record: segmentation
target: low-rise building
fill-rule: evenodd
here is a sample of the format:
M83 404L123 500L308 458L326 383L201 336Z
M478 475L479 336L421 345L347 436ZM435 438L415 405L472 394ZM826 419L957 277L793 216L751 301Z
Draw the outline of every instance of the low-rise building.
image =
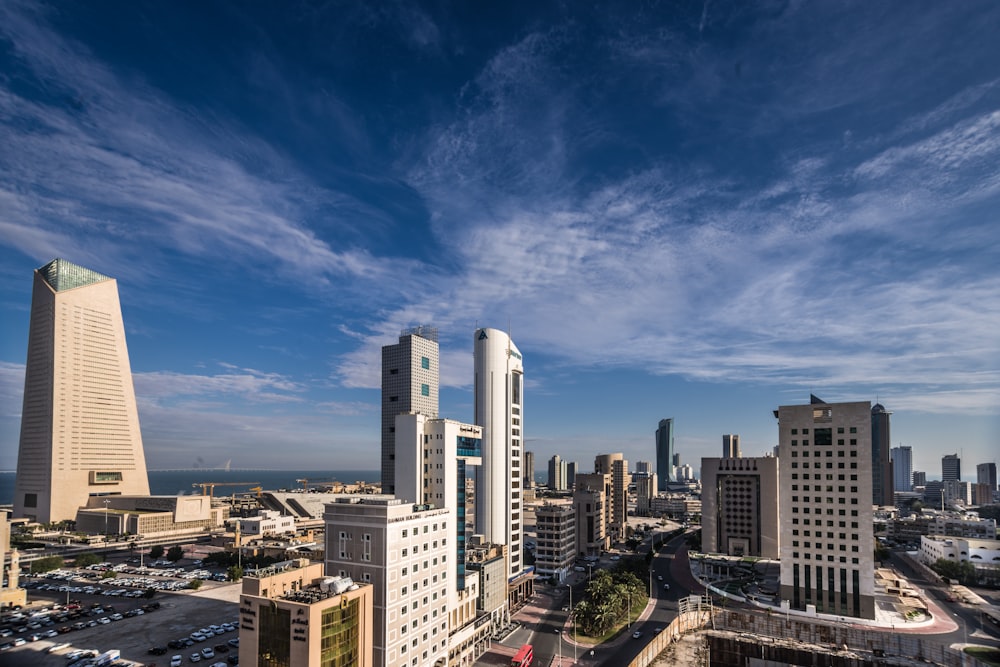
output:
M255 516L239 519L241 533L246 537L277 535L296 532L295 517L282 515L279 511L263 509Z
M921 537L919 555L920 560L925 564L930 565L941 559L953 562L970 562L976 570L978 576L987 578L994 582L1000 582L1000 540L987 540L956 538L934 535L926 535Z
M117 535L126 534L141 535L146 538L159 537L183 536L209 532L222 529L228 516L228 507L221 505L213 505L210 497L205 495L144 496L110 495L106 496L91 496L88 500L88 506L78 509L76 524L79 531L83 533Z
M652 511L654 515L664 515L677 520L686 521L701 517L702 509L702 501L698 498L684 494L660 494L652 500Z
M267 667L275 665L286 667L312 667L316 665L348 665L360 667L373 667L373 590L370 584L359 585L349 578L323 576L323 564L303 561L285 561L260 570L243 579L239 606L240 626L239 664L249 667Z

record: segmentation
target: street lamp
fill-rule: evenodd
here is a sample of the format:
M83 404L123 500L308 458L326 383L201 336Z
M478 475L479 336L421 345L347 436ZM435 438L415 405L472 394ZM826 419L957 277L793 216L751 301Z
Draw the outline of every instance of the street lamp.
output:
M108 515L110 500L106 499L104 500L105 510L105 531L104 529L105 537L105 542L107 545L108 539Z

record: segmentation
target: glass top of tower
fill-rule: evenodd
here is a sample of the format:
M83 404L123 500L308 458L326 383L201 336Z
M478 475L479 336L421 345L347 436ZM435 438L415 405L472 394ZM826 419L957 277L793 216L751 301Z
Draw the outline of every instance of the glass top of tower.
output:
M37 270L46 281L55 291L59 292L112 279L97 272L72 263L64 259L58 258Z

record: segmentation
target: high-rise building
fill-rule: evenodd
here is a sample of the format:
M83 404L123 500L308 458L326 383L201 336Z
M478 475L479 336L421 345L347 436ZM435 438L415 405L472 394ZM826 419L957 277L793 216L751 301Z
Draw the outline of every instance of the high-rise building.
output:
M286 665L290 667L308 667L312 665L356 665L360 667L372 667L373 622L372 585L356 583L348 577L323 577L323 563L312 563L304 559L275 564L243 579L239 605L240 619L239 663L253 667L272 665Z
M567 465L557 453L548 461L548 486L551 491L563 491L568 488L567 481Z
M894 497L892 484L890 450L890 417L892 413L887 411L881 404L877 403L871 408L872 460L872 504L882 506L889 506L894 505Z
M637 461L635 471L637 473L649 474L653 472L652 463L647 461Z
M133 383L116 280L58 258L34 272L20 439L14 497L14 517L26 517L42 523L75 520L78 508L87 504L89 497L117 494L150 495Z
M594 471L598 474L611 475L611 486L608 500L610 512L608 526L608 532L613 542L622 541L626 538L626 531L628 511L628 486L630 479L628 472L628 464L622 453L600 454L595 457Z
M659 491L666 491L669 483L675 481L673 476L674 456L673 418L660 419L655 435L656 457L656 470L659 482Z
M958 454L948 454L942 457L942 482L961 480L961 461Z
M399 667L419 665L447 664L449 583L456 579L458 564L453 552L454 518L449 509L420 505L383 495L373 496L341 497L325 506L325 571L328 576L349 577L359 584L371 584L373 588L373 665L380 667Z
M991 492L997 491L997 468L996 463L992 462L977 464L977 484L986 484Z
M534 488L535 484L534 479L534 453L530 451L524 450L524 477L523 488L528 489Z
M575 483L577 471L577 462L575 461L564 462L566 469L566 481L567 489L571 489L575 488Z
M576 535L575 513L571 504L558 504L546 503L536 508L536 532L537 542L535 567L538 575L553 576L561 583L570 572L575 559Z
M657 477L656 473L647 471L643 472L636 472L633 476L633 481L636 488L636 516L652 516L652 503L657 494Z
M723 438L723 458L740 458L742 455L740 445L740 436L737 434L726 434L722 436Z
M438 333L436 327L418 326L402 331L397 344L382 347L381 480L383 493L393 494L395 479L395 419L397 415L416 412L437 418L439 406L439 356Z
M894 481L893 486L894 491L901 491L908 492L912 490L913 481L912 456L912 448L909 446L901 446L890 449Z
M504 544L508 547L508 576L518 576L524 569L522 555L522 501L521 494L523 426L523 362L521 353L507 334L497 329L480 327L474 334L474 423L483 427L482 465L478 467L477 483L478 493L476 528L489 542Z
M578 557L599 556L611 547L611 541L607 531L610 511L610 501L611 475L597 474L579 474L576 479L573 496L573 504L576 528L576 552Z
M926 486L927 480L926 472L920 471L913 471L912 476L912 486L915 487L922 486Z
M778 511L780 492L778 482L778 459L773 457L753 457L743 458L725 457L721 458L703 458L701 463L702 497L702 542L705 553L722 553L733 556L753 556L774 559L779 558L779 532Z
M870 402L826 403L812 395L810 404L779 407L775 413L779 426L780 534L780 597L800 611L814 604L818 612L871 619L875 616L873 517L871 501L871 406Z

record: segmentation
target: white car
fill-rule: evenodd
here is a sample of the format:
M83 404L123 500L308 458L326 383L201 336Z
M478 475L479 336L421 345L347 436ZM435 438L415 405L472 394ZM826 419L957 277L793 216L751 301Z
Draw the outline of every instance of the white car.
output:
M180 655L173 655L170 661L170 667L182 667L183 663L183 657Z

